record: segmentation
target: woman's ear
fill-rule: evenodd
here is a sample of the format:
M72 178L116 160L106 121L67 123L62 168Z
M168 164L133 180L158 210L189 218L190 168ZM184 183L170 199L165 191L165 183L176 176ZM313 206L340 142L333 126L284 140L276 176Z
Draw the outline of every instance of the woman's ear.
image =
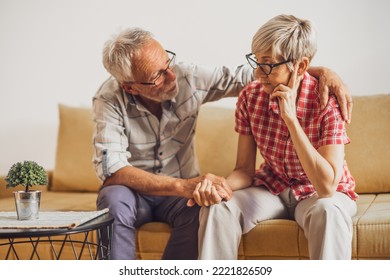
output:
M298 63L298 76L302 76L307 70L308 69L310 64L310 60L306 57L303 57L301 61L299 62Z

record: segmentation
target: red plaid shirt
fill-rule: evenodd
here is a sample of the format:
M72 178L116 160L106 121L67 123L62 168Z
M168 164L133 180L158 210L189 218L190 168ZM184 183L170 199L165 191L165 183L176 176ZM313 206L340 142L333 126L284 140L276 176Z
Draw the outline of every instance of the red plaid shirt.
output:
M277 100L270 100L268 94L262 90L262 84L258 81L254 81L245 87L239 96L235 113L236 121L235 130L239 133L245 135L253 135L254 139L261 154L265 161L256 172L254 182L255 186L265 185L271 193L277 195L287 188L291 188L297 201L315 194L315 189L309 180L300 163L286 125L279 113L279 106ZM345 123L342 118L337 101L334 97L330 96L329 101L325 109L321 111L318 93L318 81L306 72L302 81L297 104L297 116L298 120L313 146L316 150L322 146L336 144L348 144L351 140L346 136ZM359 196L354 192L355 182L348 169L346 162L344 160L343 174L336 190L346 194L355 201Z

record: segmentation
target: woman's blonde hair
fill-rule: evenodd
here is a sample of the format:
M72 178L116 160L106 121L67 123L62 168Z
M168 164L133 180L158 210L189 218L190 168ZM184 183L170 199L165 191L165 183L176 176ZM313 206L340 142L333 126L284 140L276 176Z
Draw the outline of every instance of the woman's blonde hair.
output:
M271 51L273 57L277 57L281 56L285 61L290 60L292 63L303 58L306 57L311 61L315 54L317 49L316 34L315 28L309 20L301 19L291 15L278 15L267 22L257 31L252 40L252 53ZM293 70L293 63L288 64L290 70Z

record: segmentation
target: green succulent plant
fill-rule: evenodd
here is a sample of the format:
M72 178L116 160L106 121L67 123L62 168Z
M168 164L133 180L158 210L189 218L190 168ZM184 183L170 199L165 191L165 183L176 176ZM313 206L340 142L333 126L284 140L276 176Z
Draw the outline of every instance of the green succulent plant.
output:
M44 168L35 162L33 161L25 161L23 162L19 162L13 165L10 169L5 179L7 183L6 187L8 188L15 187L20 185L25 187L25 191L28 192L31 186L44 185L48 185L48 179L47 174Z

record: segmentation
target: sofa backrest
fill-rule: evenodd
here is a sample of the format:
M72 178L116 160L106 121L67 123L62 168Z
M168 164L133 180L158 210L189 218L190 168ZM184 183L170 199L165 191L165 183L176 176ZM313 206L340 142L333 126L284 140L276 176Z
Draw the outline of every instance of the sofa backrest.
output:
M100 187L100 182L97 178L92 163L92 156L93 152L92 139L93 129L92 112L90 108L76 107L67 106L59 104L59 124L57 145L55 166L52 175L52 180L50 186L50 191L69 191L92 192L97 192Z
M214 107L211 105L204 105L200 111L197 124L195 142L196 151L202 174L209 173L225 177L232 171L235 166L238 140L238 135L234 129L234 125L235 119L234 114L235 110L230 108ZM260 154L257 153L257 166L264 161Z
M357 96L353 98L353 110L352 123L347 126L347 133L352 142L347 145L345 150L347 163L349 166L350 170L356 181L356 190L360 193L377 193L390 192L390 94L381 94L383 95L361 96Z

